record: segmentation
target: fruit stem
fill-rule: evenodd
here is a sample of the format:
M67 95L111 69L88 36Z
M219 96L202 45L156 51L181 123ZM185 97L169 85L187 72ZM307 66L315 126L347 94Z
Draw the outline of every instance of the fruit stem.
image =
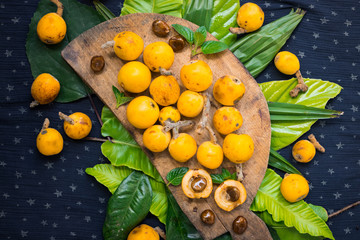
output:
M210 109L211 107L209 96L209 94L207 93L204 95L203 96L205 104L202 113L202 115L197 125L197 126L196 130L195 130L197 134L201 134L202 130L206 127L208 121Z
M48 118L45 118L41 131L47 129L49 127L50 123L50 122Z
M241 162L240 164L236 164L236 170L237 180L240 182L242 182L244 178L243 171L243 166Z
M168 70L162 67L159 67L160 74L165 76L169 76L173 75L171 71L172 70Z
M173 131L173 138L176 139L179 135L179 128L186 126L193 125L194 123L194 122L190 120L187 120L183 121L179 121L174 123L169 121L164 121L165 125L163 129L163 132L167 132L171 130Z
M313 144L316 149L322 153L326 152L325 151L325 148L319 143L314 135L315 134L310 134L308 137L308 138L312 144Z
M217 144L217 138L215 133L212 128L208 125L205 126L205 127L209 132L211 140L211 141L213 144Z
M101 45L101 47L102 49L110 47L113 47L115 43L115 41L113 40L109 41L107 41L107 42Z
M70 117L66 115L61 112L59 112L59 115L60 119L65 121L71 124L72 125L76 124L75 123L75 121Z
M64 8L63 4L58 0L49 0L52 2L57 6L57 10L56 14L57 14L61 17L62 17Z
M159 227L158 226L153 229L159 234L159 235L162 239L166 240L166 235L164 231Z
M351 204L333 213L328 216L328 218L334 217L335 216L355 206L360 205L360 201L358 201L356 202Z
M240 27L234 28L236 27L230 27L229 30L231 33L236 34L242 34L246 33L246 30Z
M296 73L296 76L298 80L298 84L295 87L295 88L290 91L290 96L293 98L297 97L300 91L302 92L306 92L308 90L308 86L306 85L299 69Z
M35 100L30 103L30 108L33 108L39 105L39 102Z

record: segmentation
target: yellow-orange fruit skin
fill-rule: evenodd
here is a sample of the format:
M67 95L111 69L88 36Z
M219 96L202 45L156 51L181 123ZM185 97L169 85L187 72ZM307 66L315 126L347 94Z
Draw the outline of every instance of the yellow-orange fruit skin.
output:
M67 136L71 138L76 140L86 138L84 137L88 136L92 128L92 123L90 118L85 114L80 112L76 112L68 116L74 121L74 125L66 121L64 121L64 130Z
M31 89L31 94L34 99L40 104L48 104L55 100L59 93L60 89L60 84L58 80L50 74L46 73L42 73L36 78L32 84Z
M282 181L280 186L280 190L284 198L289 202L293 203L299 201L303 199L308 195L309 191L309 185L306 179L302 176L298 174L287 174Z
M139 93L144 91L149 87L151 80L151 73L147 66L144 64L140 62L136 61L125 63L119 71L118 76L118 82L121 87L125 90L132 93Z
M242 98L245 92L245 85L237 78L233 76L227 75L225 75L217 80L214 85L213 90L213 95L216 100L223 105L228 106L232 106L236 103L235 102Z
M292 154L295 160L302 163L306 163L311 161L314 157L316 153L316 150L314 146L310 141L306 140L300 140L293 146L292 150Z
M129 122L135 127L141 129L145 129L155 124L159 116L159 108L155 101L149 97L145 96L139 96L132 100L128 105L126 115Z
M114 46L113 48L116 55L121 59L127 61L132 61L138 59L141 54L144 48L144 43L142 38L137 34L131 31L124 31L119 33L115 36L113 40L114 42Z
M300 63L297 57L297 56L290 52L286 51L281 51L283 52L279 52L275 57L274 62L277 69L282 73L288 75L294 75L300 68Z
M64 38L66 34L67 28L66 24L63 18L59 15L55 13L49 13L45 15L39 20L39 21L37 25L37 34L40 40L46 44L50 45L60 43Z
M62 151L63 147L63 139L61 135L56 129L51 128L47 128L42 130L41 131L38 135L36 140L36 144L37 148L42 155L49 156L58 154Z
M213 117L213 124L216 130L220 133L224 135L230 134L238 129L242 126L243 120L242 116L240 112L240 111L233 107L220 107L215 113Z
M204 91L210 87L212 83L213 78L213 74L208 64L205 62L201 60L194 60L189 62L182 67L180 71L180 78L184 86L188 89L192 91L199 92Z
M160 105L163 106L168 106L176 103L180 95L180 87L175 77L171 76L165 76L163 75L156 78L151 82L150 87L150 94L155 101L156 102Z

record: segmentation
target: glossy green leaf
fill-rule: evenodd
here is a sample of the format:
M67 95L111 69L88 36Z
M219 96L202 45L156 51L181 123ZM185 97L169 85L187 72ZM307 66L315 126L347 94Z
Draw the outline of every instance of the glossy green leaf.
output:
M188 172L189 168L187 167L177 167L179 168L175 168L168 172L166 178L168 181L169 182L168 185L171 184L174 186L177 186L181 184L183 176Z
M167 213L168 209L168 204L166 188L167 188L164 183L162 183L155 181L150 178L150 183L153 191L153 195L152 204L150 208L150 212L154 215L157 216L160 221L164 224L166 224Z
M183 0L125 0L123 6L121 10L121 16L133 13L156 13L169 15L177 17L182 17L182 10Z
M214 0L213 3L212 17L211 18L209 32L216 38L220 41L230 46L236 41L237 37L236 35L229 32L229 27L237 27L236 17L237 19L237 13L240 7L240 0Z
M134 171L125 179L121 183L113 195L109 200L108 205L107 212L103 228L103 236L105 240L126 240L128 233L144 219L148 213L152 202L152 191L149 179L148 177L140 172Z
M225 181L224 176L223 178L222 174L210 174L211 177L214 184L220 184Z
M189 44L192 44L194 41L194 32L190 29L187 27L183 26L179 24L172 24L172 26L178 34L179 34L184 37Z
M230 234L231 233L226 233L214 239L215 240L232 240L232 238Z
M305 12L299 9L296 12L292 11L287 15L277 20L265 25L257 31L248 34L236 41L230 47L230 49L234 54L245 66L254 78L258 76L274 58L277 53L285 43L293 31L303 18Z
M268 102L269 111L271 115L292 115L296 116L305 115L323 115L328 116L326 115L335 116L339 117L338 116L343 114L343 112L334 110L317 108L315 107L309 107L304 105L298 104L285 103L277 102Z
M29 31L26 42L26 53L30 64L33 77L35 78L42 73L49 73L59 80L61 86L59 95L55 101L62 102L70 102L81 98L87 96L87 89L81 79L65 61L61 55L61 51L66 47L69 42L88 29L100 23L105 20L96 12L94 8L80 3L76 0L63 0L64 10L63 17L67 25L67 34L63 41L58 44L52 45L47 45L41 42L38 37L36 32L37 24L41 17L50 12L56 12L56 6L48 0L41 0L38 5L38 7L34 14L29 27Z
M218 184L220 184L226 180L231 179L235 180L237 179L236 172L232 174L226 169L224 168L222 168L222 173L220 174L210 174L210 175L212 179L213 183Z
M301 233L306 233L312 236L334 239L331 231L324 221L312 209L304 200L294 203L290 203L284 199L280 191L280 185L283 179L271 169L267 169L265 176L250 208L250 210L260 212L267 211L271 214L274 221L278 222L283 221L287 227L294 227Z
M85 171L87 174L93 176L100 183L107 187L109 191L113 194L116 190L122 181L134 171L126 167L116 167L110 164L98 164L91 168L87 168Z
M229 47L224 43L219 41L207 41L203 43L201 47L201 50L203 54L212 54L220 52L225 50Z
M271 121L286 121L313 120L324 119L335 118L339 117L344 113L339 111L333 110L310 107L304 105L298 104L285 103L275 102L268 102L269 111L270 113L270 117Z
M341 91L342 87L337 84L317 79L303 79L309 88L308 88L307 92L299 94L297 98L291 98L289 94L290 90L296 86L297 82L296 77L289 80L267 82L259 84L259 85L267 101L297 104L308 106L310 107L325 108L326 103L332 98L336 97ZM271 124L272 133L271 140L271 146L274 150L278 150L287 146L295 141L303 134L309 130L316 120L305 120L303 121L272 121Z
M195 31L194 36L194 40L195 48L197 48L197 47L202 45L205 41L207 34L206 28L203 26L200 27Z
M270 214L266 211L262 212L256 212L257 216L258 216L265 222L267 226L275 232L278 239L282 239L301 240L319 240L324 238L322 237L314 237L308 234L302 234L297 231L294 227L288 227L282 222L277 222L273 220L271 214Z
M95 7L95 8L100 15L104 17L105 20L109 20L116 17L114 13L113 13L103 4L99 1L98 0L94 0L96 1L93 1L93 3Z
M213 5L213 0L191 0L188 5L183 15L183 18L196 24L199 26L205 26L207 30L208 29L209 29L212 13Z
M187 217L183 212L172 195L168 191L168 208L166 224L166 234L167 240L198 240L202 239L200 235L196 229L191 223Z
M96 178L97 181L107 187L111 193L114 193L122 181L129 175L134 171L126 167L116 167L110 164L98 164L93 167L86 169L86 173ZM152 204L151 202L150 212L154 215L158 217L161 222L165 224L168 204L167 203L167 196L165 184L157 182L151 178L149 178L153 193Z
M297 169L282 156L274 150L275 149L270 148L269 162L267 163L271 166L287 173L293 173L303 175Z
M309 205L317 215L321 217L323 221L327 222L328 218L328 214L326 210L326 209L321 206L310 204Z
M124 93L122 92L120 92L120 90L114 86L112 86L112 89L114 93L116 100L116 108L117 108L122 105L126 103L131 101L131 100L135 98L133 97L126 97Z
M149 176L160 182L164 182L163 181L160 175L149 159L145 154L140 147L133 138L122 125L116 117L111 113L110 109L105 106L102 112L102 117L103 125L101 129L101 134L105 137L109 136L113 138L113 143L109 141L106 142L101 145L101 149L104 156L108 158L112 165L117 166L126 166L132 169L142 171Z

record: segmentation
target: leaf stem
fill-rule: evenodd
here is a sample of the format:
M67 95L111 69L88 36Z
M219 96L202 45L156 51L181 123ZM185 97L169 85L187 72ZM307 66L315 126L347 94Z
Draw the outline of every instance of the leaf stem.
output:
M129 143L117 140L115 140L109 137L105 138L90 137L86 137L86 138L83 139L85 140L92 141L103 142L110 141L111 143L115 143L119 144L126 145L136 148L142 148L138 145Z
M93 108L99 122L102 127L103 125L103 123L100 116L99 112L98 112L93 100L90 94L88 92L87 95L90 101L92 108ZM107 141L108 139L111 143L112 141L113 140L109 137L107 137Z
M358 201L356 202L351 204L333 213L328 216L328 218L334 217L335 216L355 206L360 205L360 201Z

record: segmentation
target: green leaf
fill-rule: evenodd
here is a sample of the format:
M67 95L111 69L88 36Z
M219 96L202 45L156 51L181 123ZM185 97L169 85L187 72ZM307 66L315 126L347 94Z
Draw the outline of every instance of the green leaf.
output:
M135 98L133 97L126 97L124 93L119 91L119 89L114 86L112 86L112 89L114 93L116 99L117 105L116 103L116 108L117 108L122 105L126 103L131 101L131 100Z
M304 105L298 104L285 103L277 102L268 102L268 105L270 114L275 115L292 115L296 116L303 115L312 115L310 114L319 115L331 115L335 117L339 117L338 116L343 114L343 112L334 110L317 108L315 107L309 107Z
M195 32L194 35L194 39L195 49L199 46L201 46L205 41L207 33L206 28L203 26L199 27Z
M169 182L168 185L171 184L174 186L177 186L181 184L183 176L188 172L189 168L187 167L177 167L179 168L175 168L168 172L166 178L168 181Z
M125 240L129 232L145 218L149 211L152 200L152 191L149 179L147 176L139 172L134 171L125 179L123 181L113 195L109 200L108 205L107 212L103 228L103 236L105 240Z
M282 156L274 150L275 149L270 148L269 162L267 163L271 166L287 173L293 173L303 175L297 169Z
M210 174L211 177L214 184L220 184L225 181L224 176L223 178L222 174Z
M190 29L187 27L183 26L179 24L172 24L172 26L178 34L179 34L184 37L189 44L193 44L194 40L194 32Z
M303 18L305 12L299 9L296 12L292 11L287 15L262 27L257 31L247 34L238 40L232 45L231 44L230 49L234 54L245 66L253 77L256 78L274 58L277 53L285 43L293 31Z
M326 209L321 206L310 204L309 205L317 215L321 217L321 219L325 222L327 222L328 218L328 214L326 210Z
M207 30L208 29L209 29L211 18L213 6L213 0L192 0L188 5L183 15L183 18L196 24L199 26L205 26Z
M284 199L280 191L280 186L282 178L271 169L267 169L265 176L249 210L262 212L266 210L271 214L273 219L278 222L283 221L287 227L294 227L301 233L307 233L313 236L322 236L326 238L334 239L331 231L324 221L317 215L307 203L303 201L304 200L294 203L290 203Z
M133 138L122 125L119 121L111 112L108 107L104 107L102 113L102 117L103 125L101 129L101 134L105 137L109 136L113 138L113 143L109 141L106 142L101 145L101 149L104 156L108 158L112 165L117 166L126 166L132 169L142 171L149 176L160 182L164 182L163 181L160 175L149 159L145 154L140 147Z
M86 173L96 178L97 181L107 187L111 193L114 193L122 181L129 175L134 171L126 167L116 167L110 164L98 164L91 168L87 168ZM152 204L151 202L150 212L154 215L158 217L161 222L165 224L168 204L167 203L167 196L165 184L156 181L151 178L149 178L153 193Z
M220 174L210 174L211 177L213 181L213 183L218 184L220 184L226 180L231 179L236 180L236 173L231 174L227 169L223 168L222 169L222 173Z
M284 121L313 120L324 119L335 118L341 116L344 112L333 110L310 107L298 104L283 103L277 102L268 102L268 104L270 115L270 119L273 121Z
M277 239L281 239L302 240L319 240L324 238L322 237L315 237L308 234L302 234L297 231L294 227L288 227L282 222L275 222L272 218L271 214L270 214L266 211L260 213L256 212L257 216L259 216L266 224L269 228L270 229L275 232Z
M226 233L214 239L215 240L232 240L232 238L230 234L231 233Z
M183 0L125 0L123 6L121 10L121 16L133 13L156 13L169 15L182 18L182 10Z
M229 27L236 27L237 25L236 19L238 10L240 7L240 0L214 0L212 14L209 31L212 35L220 41L223 42L229 46L235 42L237 38L236 34L229 33Z
M301 94L295 98L291 98L289 94L290 90L296 86L297 82L296 77L289 80L267 82L259 84L259 85L267 101L287 103L304 105L310 107L325 108L326 103L332 98L336 97L341 91L342 87L337 84L317 79L311 79L305 78L304 80L308 87L307 92ZM271 146L274 150L278 150L287 146L295 141L303 134L309 130L316 120L304 120L302 121L272 121L271 124L272 133L271 140Z
M85 172L89 175L93 176L100 183L107 187L109 191L113 194L116 190L122 181L134 171L126 167L116 167L110 164L98 164L91 168L87 168Z
M199 239L198 240L202 239L196 229L191 223L187 217L182 211L181 209L172 195L168 191L168 208L166 224L166 234L167 240L180 240L178 239L185 240L190 239L195 240Z
M223 175L224 179L229 179L227 178L231 177L231 174L226 168L222 168L222 177Z
M94 2L93 0L94 7L95 5L95 8L100 15L104 17L105 20L109 20L116 17L114 13L113 13L103 4L97 0L95 0Z
M203 54L212 54L220 52L226 50L228 47L225 43L217 41L207 41L202 44L201 49Z
M157 216L160 222L166 224L167 213L168 209L168 203L167 196L166 187L164 183L161 183L150 178L150 182L153 192L152 205L151 203L150 211L153 215Z
M58 44L52 45L47 45L41 42L37 35L37 24L41 17L50 12L56 12L56 6L48 0L41 0L38 5L38 7L34 14L29 27L29 30L26 42L26 53L30 64L33 77L35 78L42 73L49 73L59 80L61 86L59 95L55 101L62 102L70 102L81 98L87 96L87 89L81 79L65 61L61 55L61 51L66 47L69 42L88 29L100 23L104 20L92 7L82 4L75 0L63 0L64 10L63 17L67 25L67 34L63 41Z

